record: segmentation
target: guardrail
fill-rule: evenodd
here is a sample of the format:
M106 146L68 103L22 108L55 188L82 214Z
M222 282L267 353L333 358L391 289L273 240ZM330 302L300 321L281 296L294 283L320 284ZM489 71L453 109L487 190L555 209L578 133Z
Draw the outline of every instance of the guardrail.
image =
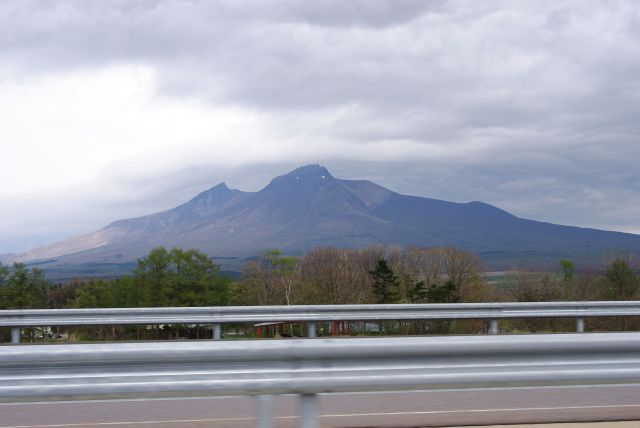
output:
M316 400L318 393L466 388L578 385L631 384L640 382L640 333L586 334L421 337L341 339L298 339L286 341L163 342L5 346L0 353L0 402L16 402L53 400L172 397L223 395L258 395L257 421L259 427L272 427L272 394L300 394L300 427L317 427Z
M10 327L12 331L12 343L20 343L20 327L55 326L109 325L121 324L137 325L164 324L213 324L213 339L221 339L221 323L262 322L306 322L308 326L308 337L316 337L316 321L430 320L481 319L489 320L489 333L498 334L498 319L552 318L576 318L576 332L584 332L584 319L592 317L622 316L640 316L640 301L608 301L604 302L545 302L498 303L428 304L344 305L251 306L152 308L51 309L33 310L0 310L0 327Z

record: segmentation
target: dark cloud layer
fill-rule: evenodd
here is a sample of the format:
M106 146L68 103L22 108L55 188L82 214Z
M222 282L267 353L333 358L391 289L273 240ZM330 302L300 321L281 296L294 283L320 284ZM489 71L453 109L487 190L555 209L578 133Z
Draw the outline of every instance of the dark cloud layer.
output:
M140 199L150 209L171 204L222 179L253 190L264 184L268 175L306 162L322 162L344 178L370 178L397 191L452 200L485 200L525 217L561 223L640 232L640 176L637 165L640 149L640 5L634 1L366 1L299 2L295 1L43 1L30 1L0 3L0 65L19 78L78 70L91 70L115 64L144 64L155 69L161 96L177 99L194 99L217 108L241 108L263 116L283 141L293 141L301 148L280 157L242 162L216 169L179 168L145 178L156 185ZM116 207L111 211L115 217L139 213ZM157 183L184 183L179 189ZM134 181L122 185L137 189ZM94 216L96 225L104 216Z

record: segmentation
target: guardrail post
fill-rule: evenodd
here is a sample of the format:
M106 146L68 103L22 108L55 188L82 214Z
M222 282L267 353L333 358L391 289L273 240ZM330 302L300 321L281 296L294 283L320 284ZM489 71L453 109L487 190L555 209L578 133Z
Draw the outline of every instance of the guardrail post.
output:
M494 319L492 319L491 321L490 319L489 330L489 334L495 335L498 334L498 320Z
M273 396L269 395L258 395L256 398L257 403L256 416L256 424L257 428L273 428Z
M317 394L301 394L300 397L300 409L299 428L319 428L317 417Z
M221 324L217 323L213 324L213 340L220 340L222 335L221 332Z
M20 343L21 339L21 329L18 327L12 327L11 330L11 342L12 344L16 344Z
M317 336L316 331L316 323L315 321L311 321L307 323L308 334L307 334L309 338L314 338Z
M579 333L584 333L585 329L585 327L584 318L576 318L576 331Z

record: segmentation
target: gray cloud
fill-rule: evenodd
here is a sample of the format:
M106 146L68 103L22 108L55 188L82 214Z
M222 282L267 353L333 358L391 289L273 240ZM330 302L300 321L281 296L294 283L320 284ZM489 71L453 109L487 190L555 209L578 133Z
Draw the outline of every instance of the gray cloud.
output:
M19 78L83 69L90 70L113 64L146 64L156 69L160 94L175 99L195 99L218 108L245 108L263 116L280 139L297 144L301 149L276 158L224 167L177 165L170 171L117 181L117 173L103 177L106 182L117 182L122 191L112 194L105 212L118 218L173 204L222 179L253 190L266 183L268 176L306 162L322 162L344 178L370 178L401 192L461 201L478 199L499 205L521 216L568 224L640 231L635 219L640 215L640 175L637 168L640 107L640 6L634 1L486 1L333 1L321 2L271 1L101 1L32 1L0 3L0 65ZM106 218L87 211L88 230ZM140 209L129 208L138 199Z

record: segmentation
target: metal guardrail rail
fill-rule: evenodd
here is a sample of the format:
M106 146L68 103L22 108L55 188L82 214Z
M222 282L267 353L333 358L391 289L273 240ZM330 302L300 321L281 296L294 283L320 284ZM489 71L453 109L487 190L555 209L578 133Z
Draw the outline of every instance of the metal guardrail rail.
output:
M583 301L575 302L475 303L453 304L396 304L374 305L315 305L196 307L63 309L0 310L0 327L12 327L12 343L20 342L20 327L104 325L125 324L129 325L170 324L213 324L213 339L219 339L221 335L220 325L224 323L269 322L308 322L309 337L316 337L316 321L428 320L483 319L490 321L489 333L498 333L498 319L554 318L576 318L576 331L584 332L584 318L615 316L640 316L640 301Z
M362 338L203 342L163 342L5 346L0 353L0 402L15 402L55 400L172 397L222 395L258 395L257 421L259 427L272 427L272 394L300 394L300 427L317 427L316 398L319 393L497 387L620 384L640 383L640 333L591 334Z

